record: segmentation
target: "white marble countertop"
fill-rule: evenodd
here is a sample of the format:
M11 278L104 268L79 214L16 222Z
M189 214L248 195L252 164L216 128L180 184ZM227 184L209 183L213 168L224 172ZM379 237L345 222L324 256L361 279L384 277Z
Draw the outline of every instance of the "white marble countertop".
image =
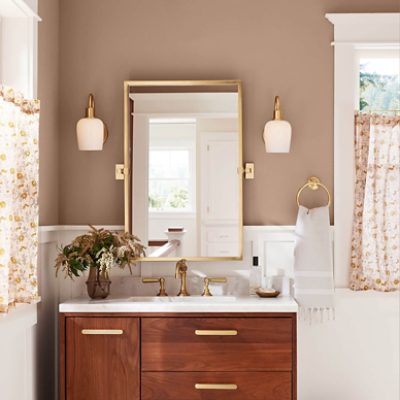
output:
M280 296L276 298L243 297L225 296L202 297L198 296L183 297L152 297L147 297L113 298L112 297L102 300L91 300L87 298L80 298L67 301L59 305L59 311L63 313L108 313L112 312L131 313L211 313L241 313L245 312L258 313L290 313L297 312L298 306L296 302L292 297Z

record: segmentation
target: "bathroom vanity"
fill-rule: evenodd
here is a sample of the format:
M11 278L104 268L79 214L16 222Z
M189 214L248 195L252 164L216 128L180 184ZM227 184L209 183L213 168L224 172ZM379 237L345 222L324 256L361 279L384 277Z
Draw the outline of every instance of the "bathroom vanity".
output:
M203 297L189 295L186 284L187 261L237 261L243 259L243 176L252 175L243 164L242 145L242 93L240 80L220 81L126 81L124 85L124 164L116 165L117 179L124 180L125 196L125 230L139 236L147 248L147 257L140 259L142 270L147 262L176 262L175 278L182 280L176 297L165 297L165 277L156 277L154 265L152 274L142 274L143 283L160 283L159 297L137 297L96 301L74 300L60 304L60 400L296 400L296 302L290 297L263 299L255 297L211 296L208 283L226 283L217 271L204 279ZM172 268L167 277L173 274Z
M67 400L140 400L195 400L199 399L262 400L296 400L296 321L297 303L289 297L279 297L275 299L262 299L250 297L239 298L226 296L204 298L192 296L184 298L170 297L148 297L95 301L84 299L67 302L60 305L60 400Z

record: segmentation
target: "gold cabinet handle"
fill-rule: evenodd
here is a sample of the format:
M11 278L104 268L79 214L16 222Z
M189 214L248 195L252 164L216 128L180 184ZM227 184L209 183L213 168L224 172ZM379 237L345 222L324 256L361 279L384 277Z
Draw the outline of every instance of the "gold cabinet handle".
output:
M200 390L237 390L238 388L239 387L235 384L204 384L196 383L195 385L195 389Z
M238 331L236 330L195 330L195 335L202 336L234 336L238 335Z
M84 329L80 332L84 335L121 335L123 334L123 330L119 329Z

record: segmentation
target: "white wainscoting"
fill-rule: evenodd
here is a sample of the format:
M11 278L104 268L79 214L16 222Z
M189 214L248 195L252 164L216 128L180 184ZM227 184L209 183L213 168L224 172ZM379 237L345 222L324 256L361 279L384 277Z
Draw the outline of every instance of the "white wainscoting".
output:
M37 351L36 353L37 323L37 304L32 304L28 305L20 305L13 309L6 316L0 316L0 400L29 400L38 399L35 395L36 391Z
M400 394L399 385L399 293L353 292L344 288L337 288L335 293L336 305L336 320L311 326L300 320L298 324L298 400L397 400ZM72 282L59 276L56 280L53 267L57 243L66 244L75 236L87 230L86 226L40 227L40 277L42 301L38 308L38 325L31 324L31 333L18 336L8 331L8 339L3 340L5 331L1 326L9 317L0 322L1 346L8 340L8 350L1 349L1 354L16 354L6 360L0 358L0 374L1 400L53 400L57 398L57 306L60 301L85 294L84 277ZM229 277L229 285L219 285L214 288L215 294L228 293L245 293L248 289L248 279L252 255L258 255L268 275L277 273L291 276L293 269L293 250L294 240L293 227L260 226L256 227L245 227L244 260L235 262L205 263L190 263L190 269L198 275L191 278L189 287L195 295L201 288L201 277L205 275L220 275ZM141 276L164 275L168 277L167 289L173 296L179 285L173 278L174 267L173 263L147 263L135 268L132 277L127 271L115 270L112 276L112 293L123 296L128 295L155 294L155 285L144 285L140 283ZM5 396L3 390L3 379L19 393ZM33 355L33 362L26 360L26 354L34 354L31 343L37 343L38 360ZM25 371L26 376L21 385L21 371ZM28 343L31 348L28 352L25 347ZM36 364L36 368L29 368L31 364ZM122 227L113 226L108 228L117 229ZM28 393L39 393L36 397ZM344 272L348 266L342 266ZM13 323L13 330L18 328Z

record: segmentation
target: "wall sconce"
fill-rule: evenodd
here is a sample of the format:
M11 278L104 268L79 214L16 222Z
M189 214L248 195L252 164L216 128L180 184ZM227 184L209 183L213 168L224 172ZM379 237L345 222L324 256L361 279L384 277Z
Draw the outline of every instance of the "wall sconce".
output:
M265 148L267 153L289 153L290 149L292 129L290 123L286 121L282 120L282 115L280 107L280 101L279 96L275 96L273 120L267 122L264 129L263 137L265 144Z
M103 149L103 145L106 141L108 137L108 131L106 126L101 119L95 117L95 107L94 98L93 94L89 94L88 101L88 106L86 109L86 116L78 121L76 127L78 146L79 150L84 151L100 151Z

